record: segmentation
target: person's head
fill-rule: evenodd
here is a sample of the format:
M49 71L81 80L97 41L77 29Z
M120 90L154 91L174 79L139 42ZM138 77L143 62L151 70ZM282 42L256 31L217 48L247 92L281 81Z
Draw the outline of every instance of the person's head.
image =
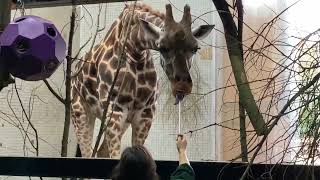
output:
M137 145L138 146L129 147L124 150L121 156L120 161L113 171L112 176L112 180L132 180L136 179L143 180L159 180L158 176L156 172L156 165L151 155L145 147Z

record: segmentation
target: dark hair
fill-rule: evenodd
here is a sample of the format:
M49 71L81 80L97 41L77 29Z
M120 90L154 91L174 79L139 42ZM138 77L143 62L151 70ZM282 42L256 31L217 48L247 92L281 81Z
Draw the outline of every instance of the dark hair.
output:
M121 156L120 161L116 167L114 169L111 176L112 180L158 180L159 178L156 172L156 165L151 155L148 151L144 146L136 145L138 146L129 147L124 150Z

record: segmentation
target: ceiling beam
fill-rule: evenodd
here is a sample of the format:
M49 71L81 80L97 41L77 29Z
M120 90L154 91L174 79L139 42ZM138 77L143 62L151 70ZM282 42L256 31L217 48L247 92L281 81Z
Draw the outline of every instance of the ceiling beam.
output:
M64 6L68 6L72 5L72 0L41 0L43 1L39 0L41 1L36 1L26 2L25 4L25 8L40 8L49 7ZM131 1L135 1L133 0L76 0L76 5L91 4L107 3L124 2Z

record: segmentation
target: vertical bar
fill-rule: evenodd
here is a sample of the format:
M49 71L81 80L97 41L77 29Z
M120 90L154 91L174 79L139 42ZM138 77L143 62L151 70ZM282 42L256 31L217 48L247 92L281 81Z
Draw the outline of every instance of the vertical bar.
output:
M11 8L12 0L0 0L0 37L2 32L10 21L11 17ZM14 81L10 75L8 71L7 73L6 66L5 68L2 60L0 55L0 91L9 84L14 82ZM0 54L1 56L1 52L0 50Z
M12 0L0 0L0 32L3 31L6 26L10 21L11 15L11 6Z

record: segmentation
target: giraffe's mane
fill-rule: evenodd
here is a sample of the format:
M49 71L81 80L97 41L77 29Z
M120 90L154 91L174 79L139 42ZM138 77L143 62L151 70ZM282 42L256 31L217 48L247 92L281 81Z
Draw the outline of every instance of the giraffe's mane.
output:
M144 3L138 2L137 1L136 5L132 4L128 5L129 4L124 4L126 5L125 9L129 9L136 8L134 9L140 11L145 12L149 12L149 13L158 17L162 19L163 21L165 18L165 14L159 11L154 9L150 6Z

